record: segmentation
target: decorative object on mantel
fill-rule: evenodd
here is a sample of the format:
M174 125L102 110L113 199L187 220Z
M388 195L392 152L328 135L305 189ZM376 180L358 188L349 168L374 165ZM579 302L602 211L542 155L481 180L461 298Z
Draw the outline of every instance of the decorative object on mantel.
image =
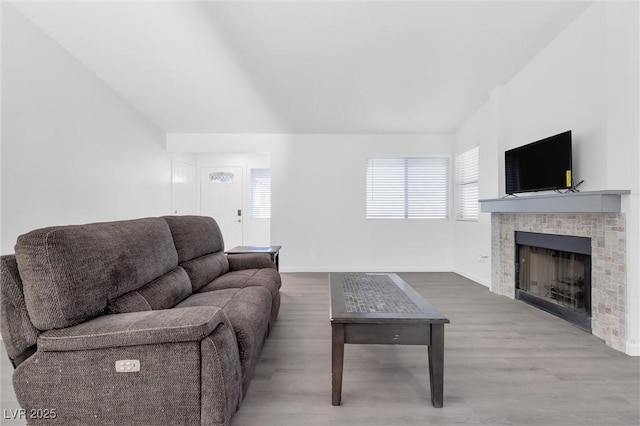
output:
M561 193L515 197L479 200L482 212L501 213L516 213L520 212L537 213L621 213L621 196L630 194L631 190L605 190L596 191Z

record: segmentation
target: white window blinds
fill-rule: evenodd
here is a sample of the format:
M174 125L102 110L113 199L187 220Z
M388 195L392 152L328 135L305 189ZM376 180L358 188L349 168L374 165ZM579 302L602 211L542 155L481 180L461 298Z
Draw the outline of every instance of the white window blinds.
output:
M457 161L457 209L456 218L459 220L477 220L479 215L478 193L479 173L479 147L474 148L459 155Z
M448 217L449 203L449 159L445 157L434 157L430 158L367 158L366 196L367 202L367 218L372 219L440 219Z
M255 219L269 219L271 210L271 192L270 169L264 168L258 168L256 169L251 169L251 217Z

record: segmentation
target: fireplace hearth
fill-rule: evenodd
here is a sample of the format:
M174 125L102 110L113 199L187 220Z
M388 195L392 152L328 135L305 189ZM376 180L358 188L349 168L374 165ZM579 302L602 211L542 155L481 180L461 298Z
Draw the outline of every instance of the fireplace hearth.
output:
M527 232L516 232L515 239L516 246L515 269L515 298L546 311L570 322L582 329L591 332L591 238Z

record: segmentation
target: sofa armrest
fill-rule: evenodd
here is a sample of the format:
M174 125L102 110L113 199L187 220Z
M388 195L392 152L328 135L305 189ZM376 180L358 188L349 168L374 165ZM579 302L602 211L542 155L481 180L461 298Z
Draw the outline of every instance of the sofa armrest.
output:
M192 307L107 315L101 316L72 327L52 330L42 333L38 339L38 349L42 351L70 351L142 345L196 341L200 341L209 335L221 323L228 323L227 317L220 308L212 307Z
M270 254L266 253L240 253L236 254L227 254L229 265L229 271L236 271L246 269L254 269L269 268L276 269L275 264L272 259Z
M13 372L13 385L18 403L29 414L45 407L55 411L55 422L46 417L30 419L28 423L36 425L46 423L68 425L104 424L121 425L229 425L231 417L238 407L242 396L242 373L236 336L226 316L220 309L212 307L193 307L151 311L106 315L75 326L43 333L38 340L38 350ZM117 368L124 360L135 360L139 369L123 370Z

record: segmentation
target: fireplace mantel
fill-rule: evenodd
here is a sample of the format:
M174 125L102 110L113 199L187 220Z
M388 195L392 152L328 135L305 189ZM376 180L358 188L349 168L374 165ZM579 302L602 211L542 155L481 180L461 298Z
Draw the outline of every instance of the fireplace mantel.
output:
M621 195L631 194L629 190L605 190L599 191L560 193L537 195L510 196L505 198L487 199L480 200L481 212L502 213L621 213Z

